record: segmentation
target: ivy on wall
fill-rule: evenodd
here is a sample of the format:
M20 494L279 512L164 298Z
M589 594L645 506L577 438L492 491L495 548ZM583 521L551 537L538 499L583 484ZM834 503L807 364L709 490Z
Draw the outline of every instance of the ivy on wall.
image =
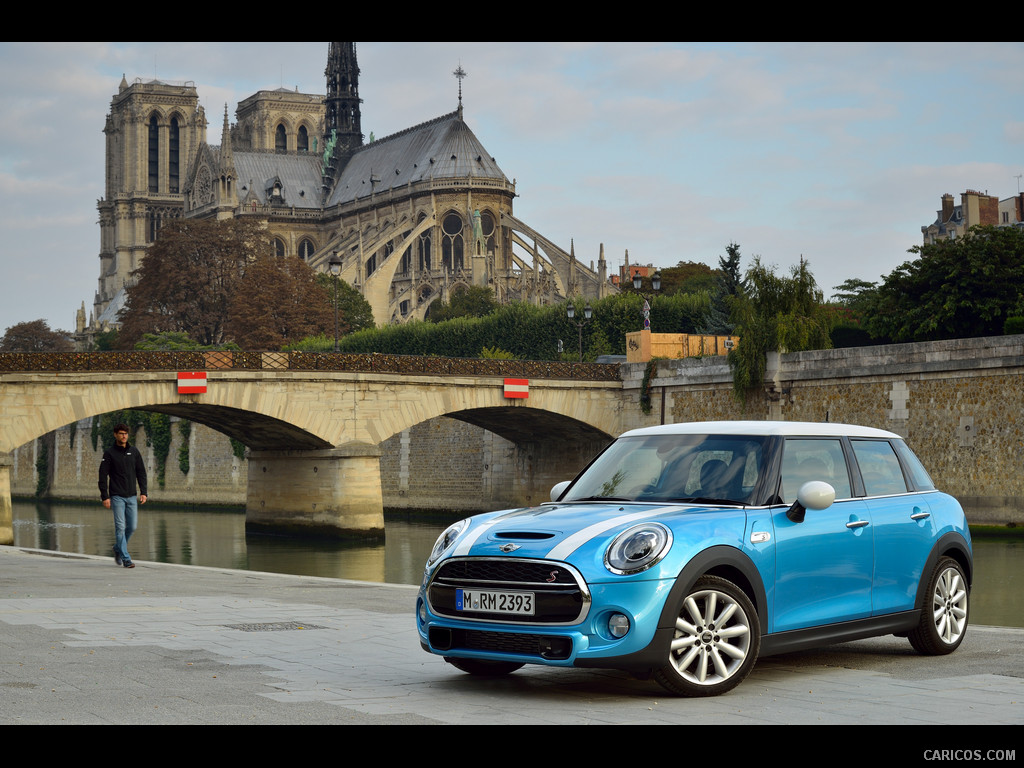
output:
M192 423L188 419L183 419L178 422L178 428L182 441L178 451L178 462L179 468L183 474L188 474L190 467L189 443Z

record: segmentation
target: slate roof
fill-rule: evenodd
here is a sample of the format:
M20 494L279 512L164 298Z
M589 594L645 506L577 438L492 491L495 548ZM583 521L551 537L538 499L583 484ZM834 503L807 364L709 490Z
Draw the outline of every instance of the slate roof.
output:
M283 154L266 151L234 151L233 156L238 186L238 200L243 204L255 194L260 204L269 203L267 189L276 177L281 181L284 197L284 205L290 207L319 209L322 179L321 174L322 158L316 154Z
M328 207L366 197L370 194L430 179L477 177L506 181L506 176L456 111L367 144L357 150L345 167L330 196Z

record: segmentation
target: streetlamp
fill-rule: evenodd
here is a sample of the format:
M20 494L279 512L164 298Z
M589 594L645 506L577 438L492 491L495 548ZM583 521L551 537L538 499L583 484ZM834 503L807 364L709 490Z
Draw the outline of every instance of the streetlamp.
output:
M334 287L335 332L334 337L334 351L336 354L339 350L338 338L339 334L338 295L338 277L340 273L342 265L342 261L337 251L333 251L331 257L328 262L329 269L333 277Z
M588 301L584 309L584 319L577 321L574 320L576 310L574 305L571 301L567 303L566 313L569 320L578 327L579 339L579 361L583 362L582 329L592 318L592 309Z
M644 320L643 327L644 330L650 330L650 302L648 297L641 293L640 295L644 298L643 311ZM655 271L651 277L653 291L656 293L660 290L661 284L661 280L660 271ZM634 273L632 282L635 290L639 293L642 285L642 279L639 268Z

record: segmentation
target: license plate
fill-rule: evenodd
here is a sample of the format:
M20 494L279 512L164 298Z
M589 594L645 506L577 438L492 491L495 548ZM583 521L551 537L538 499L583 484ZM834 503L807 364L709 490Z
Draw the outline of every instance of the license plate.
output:
M534 615L535 611L534 592L515 592L483 590L456 588L456 611L474 611L523 615Z

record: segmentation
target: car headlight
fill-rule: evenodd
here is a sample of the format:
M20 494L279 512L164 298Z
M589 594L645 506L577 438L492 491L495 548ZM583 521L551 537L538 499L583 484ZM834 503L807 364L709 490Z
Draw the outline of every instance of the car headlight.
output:
M660 561L672 546L672 533L663 525L656 523L644 523L628 529L614 539L605 554L605 566L611 572L624 575L634 574L648 569Z
M441 533L436 541L426 564L428 567L438 560L443 553L456 541L468 524L468 519L463 519L451 525Z

